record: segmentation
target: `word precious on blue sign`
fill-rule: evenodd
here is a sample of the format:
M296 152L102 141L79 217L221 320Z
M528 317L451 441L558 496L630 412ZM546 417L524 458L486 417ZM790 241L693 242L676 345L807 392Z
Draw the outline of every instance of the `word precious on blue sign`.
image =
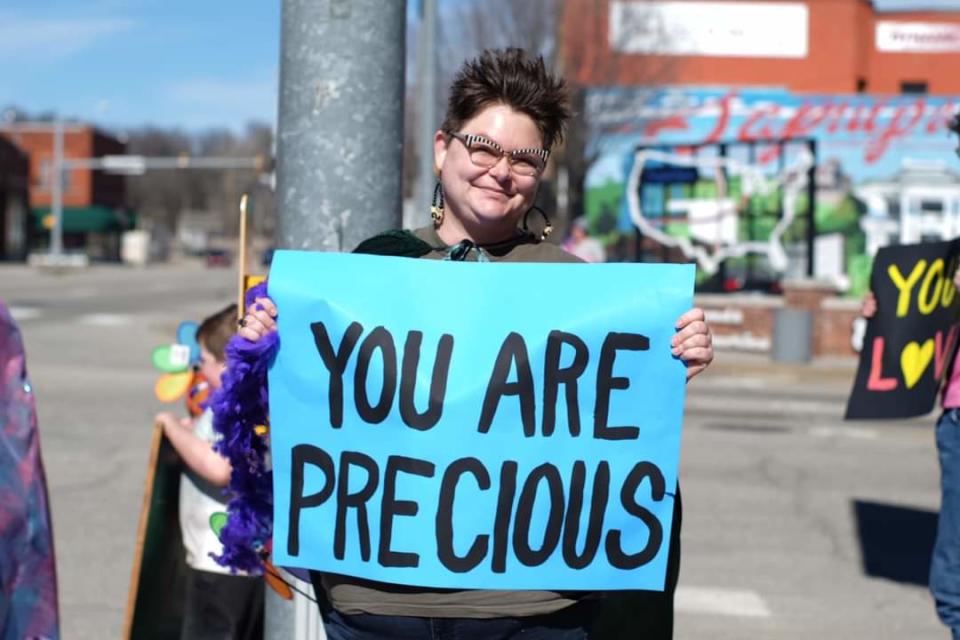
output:
M393 583L443 588L558 589L566 590L663 589L676 481L685 388L685 365L670 354L675 320L692 306L693 265L460 263L372 256L282 251L275 255L268 290L278 307L280 348L269 375L272 462L274 471L274 563Z

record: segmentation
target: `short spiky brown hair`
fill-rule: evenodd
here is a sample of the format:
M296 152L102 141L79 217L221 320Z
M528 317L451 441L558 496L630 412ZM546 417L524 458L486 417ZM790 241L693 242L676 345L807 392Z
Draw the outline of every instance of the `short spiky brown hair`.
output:
M504 50L485 50L477 58L467 61L458 72L452 83L447 112L441 129L447 133L459 131L464 124L489 105L502 104L527 115L533 120L543 138L544 148L549 149L562 139L565 126L570 114L568 91L564 79L548 72L541 56L532 59L523 49L509 48Z
M232 304L204 319L197 330L196 336L197 342L213 355L221 363L225 361L225 348L228 341L235 334L237 323L237 304Z

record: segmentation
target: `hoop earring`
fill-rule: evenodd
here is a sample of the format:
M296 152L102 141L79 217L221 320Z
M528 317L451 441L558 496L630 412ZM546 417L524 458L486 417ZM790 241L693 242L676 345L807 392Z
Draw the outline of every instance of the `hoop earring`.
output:
M528 226L528 217L532 211L536 211L541 217L544 223L544 226L540 234L539 240L543 241L547 239L553 230L552 224L549 218L543 210L534 204L524 215L522 225L523 231L531 235L533 235Z
M442 224L444 216L444 200L442 186L438 181L435 187L430 211L431 217L435 226L439 226Z

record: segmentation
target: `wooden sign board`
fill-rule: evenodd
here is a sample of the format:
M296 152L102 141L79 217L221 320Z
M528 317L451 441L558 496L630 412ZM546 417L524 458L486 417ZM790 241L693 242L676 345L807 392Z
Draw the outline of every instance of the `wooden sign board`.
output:
M123 637L130 639L175 639L180 637L187 568L178 517L179 485L182 471L182 463L159 425L155 425L152 438L129 591Z

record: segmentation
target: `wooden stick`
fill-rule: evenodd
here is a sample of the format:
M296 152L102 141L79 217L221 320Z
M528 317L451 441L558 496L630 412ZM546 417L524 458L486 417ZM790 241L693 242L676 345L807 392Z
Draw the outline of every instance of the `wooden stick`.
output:
M244 288L246 269L246 258L247 242L246 235L248 194L243 194L240 201L239 238L239 248L238 253L239 257L238 274L238 297L237 308L238 320L244 317L244 302L245 292Z

